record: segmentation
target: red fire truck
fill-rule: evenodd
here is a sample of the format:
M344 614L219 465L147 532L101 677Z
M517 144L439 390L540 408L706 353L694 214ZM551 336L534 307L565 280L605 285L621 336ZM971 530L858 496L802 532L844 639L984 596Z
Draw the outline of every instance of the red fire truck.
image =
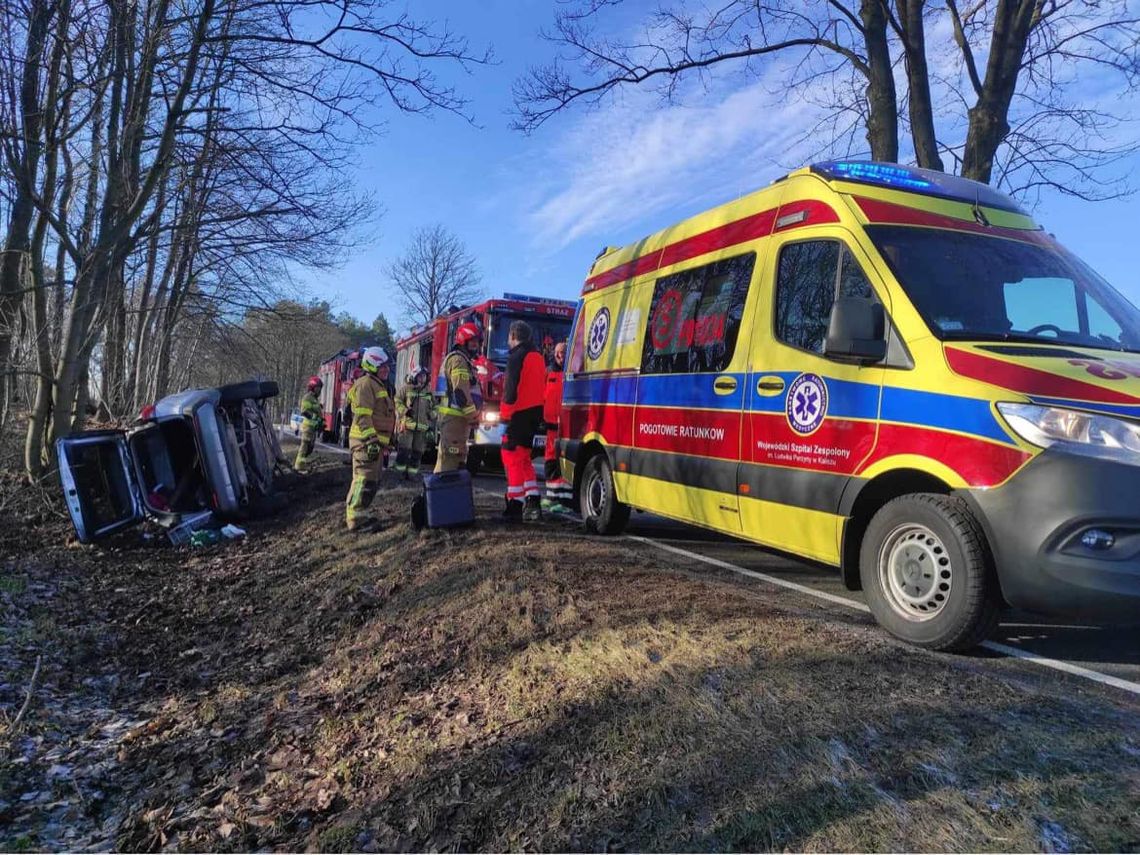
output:
M526 296L507 293L500 299L492 299L444 314L432 321L413 328L409 335L397 342L395 383L401 387L410 375L423 366L429 371L437 395L442 395L444 390L439 374L443 359L452 346L456 329L463 322L473 322L484 331L483 350L475 364L484 398L484 405L480 421L473 430L468 458L468 469L477 470L489 450L498 450L504 429L499 420L503 375L509 348L507 342L511 321L524 320L534 329L536 343L548 358L557 343L567 339L576 306L576 302Z
M362 348L357 350L342 350L322 363L318 370L318 375L323 382L323 386L320 398L324 416L324 440L328 442L337 442L346 447L348 443L349 415L347 409L347 395L353 381L352 376L353 371L360 363Z

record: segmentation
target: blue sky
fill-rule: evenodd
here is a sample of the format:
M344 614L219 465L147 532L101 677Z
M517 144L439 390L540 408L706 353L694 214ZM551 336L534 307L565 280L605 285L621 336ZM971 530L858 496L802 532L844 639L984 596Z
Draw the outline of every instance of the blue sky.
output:
M467 97L478 128L453 115L409 116L385 110L386 130L359 153L358 171L345 180L373 192L385 209L372 239L335 270L303 273L299 278L312 297L324 299L368 323L382 311L395 323L400 314L383 271L418 227L440 222L459 236L477 259L489 297L507 291L574 299L592 259L604 244L621 245L737 195L761 187L810 156L799 136L806 105L792 101L774 104L770 92L782 70L773 67L768 81L730 76L684 106L663 106L651 92L629 91L597 111L573 109L553 119L531 137L510 130L511 83L531 66L547 61L552 48L537 36L552 21L553 0L482 0L478 3L416 0L414 14L447 21L477 49L491 44L499 64L474 68L470 75L443 67L437 70ZM1139 305L1140 279L1133 262L1136 226L1140 219L1140 196L1116 202L1086 203L1058 194L1044 195L1034 212L1038 221ZM1140 168L1140 158L1132 158L1131 171Z

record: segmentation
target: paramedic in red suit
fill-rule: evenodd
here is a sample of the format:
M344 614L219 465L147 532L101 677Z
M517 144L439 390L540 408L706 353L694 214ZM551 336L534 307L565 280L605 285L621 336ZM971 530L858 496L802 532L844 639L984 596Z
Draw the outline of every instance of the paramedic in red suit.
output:
M546 371L544 359L533 343L533 333L529 325L522 321L514 321L510 326L508 342L509 350L500 416L507 425L502 447L502 459L507 478L506 505L503 516L508 521L523 519L529 521L541 519L540 493L531 457L534 437L542 424Z
M546 377L543 419L545 423L546 438L544 458L545 495L542 501L543 511L562 512L572 509L572 486L562 478L558 455L559 423L562 399L564 363L566 348L566 342L560 342L553 349L552 361Z

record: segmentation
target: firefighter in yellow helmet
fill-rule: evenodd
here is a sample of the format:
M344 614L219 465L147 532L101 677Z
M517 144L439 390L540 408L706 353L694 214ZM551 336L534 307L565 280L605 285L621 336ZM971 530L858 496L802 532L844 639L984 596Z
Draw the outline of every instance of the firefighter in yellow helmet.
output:
M407 378L407 383L398 393L396 406L398 421L398 449L395 466L395 472L405 480L418 473L428 434L435 416L435 403L432 391L428 388L429 372L421 367Z
M352 412L352 421L349 436L353 475L346 501L346 524L349 531L376 526L376 519L363 517L361 511L370 506L378 490L384 449L389 445L395 424L395 406L387 390L386 381L390 370L389 359L383 348L371 347L364 350L361 361L362 375L355 381L348 394Z
M444 388L444 397L439 406L439 442L435 473L450 471L463 467L466 461L470 428L477 420L482 397L472 361L481 350L482 332L476 324L468 322L460 325L455 333L455 346L447 355L442 365L440 375Z
M323 383L319 377L313 376L309 378L306 391L301 398L299 407L301 416L300 438L301 442L294 463L294 469L298 472L305 472L314 450L317 437L323 421L323 413L319 398Z

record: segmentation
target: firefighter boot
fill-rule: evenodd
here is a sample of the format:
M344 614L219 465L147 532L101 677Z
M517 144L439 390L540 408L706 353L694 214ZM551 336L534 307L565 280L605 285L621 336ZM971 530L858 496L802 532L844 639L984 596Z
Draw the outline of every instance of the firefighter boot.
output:
M523 520L530 522L542 520L542 513L540 503L540 498L535 495L526 497L525 506L522 515Z

